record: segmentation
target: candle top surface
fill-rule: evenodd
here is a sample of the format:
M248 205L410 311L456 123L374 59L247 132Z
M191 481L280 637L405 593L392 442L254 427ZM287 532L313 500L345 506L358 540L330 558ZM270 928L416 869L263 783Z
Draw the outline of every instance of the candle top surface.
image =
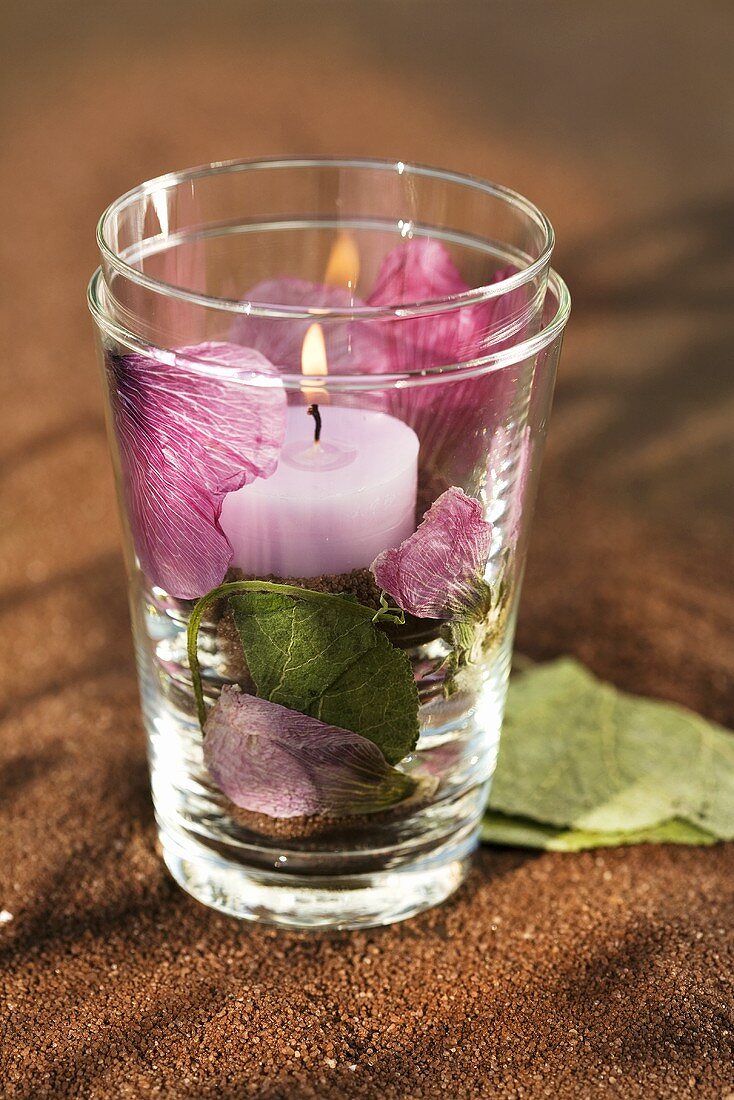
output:
M320 494L328 488L329 495L352 494L405 477L405 472L415 470L420 442L414 431L402 421L382 412L326 405L320 405L322 422L321 439L317 445L314 441L314 421L306 405L293 405L288 408L286 436L275 473L248 486L248 490L298 499L312 490Z

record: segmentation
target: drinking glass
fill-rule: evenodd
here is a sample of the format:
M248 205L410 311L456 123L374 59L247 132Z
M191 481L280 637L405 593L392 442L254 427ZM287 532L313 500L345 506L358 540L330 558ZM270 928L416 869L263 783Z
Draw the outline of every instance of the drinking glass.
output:
M445 898L463 881L476 840L497 753L532 506L560 348L571 303L564 283L549 267L554 235L546 218L530 202L504 187L436 169L380 161L292 160L215 164L146 182L109 206L98 226L102 263L91 280L88 298L97 334L130 588L130 607L162 856L176 880L200 901L234 915L285 926L346 928L398 921Z

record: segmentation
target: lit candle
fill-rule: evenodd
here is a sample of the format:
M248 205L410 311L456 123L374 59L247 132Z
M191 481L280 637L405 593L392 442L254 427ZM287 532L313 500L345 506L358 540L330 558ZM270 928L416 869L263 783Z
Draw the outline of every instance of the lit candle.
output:
M407 424L387 414L369 410L329 406L325 389L326 361L321 327L313 324L304 338L302 368L310 381L303 394L310 407L292 405L288 407L286 434L277 469L269 479L258 479L224 498L220 524L233 549L233 566L252 576L304 577L337 574L368 566L382 550L399 544L415 530L416 516L418 437Z

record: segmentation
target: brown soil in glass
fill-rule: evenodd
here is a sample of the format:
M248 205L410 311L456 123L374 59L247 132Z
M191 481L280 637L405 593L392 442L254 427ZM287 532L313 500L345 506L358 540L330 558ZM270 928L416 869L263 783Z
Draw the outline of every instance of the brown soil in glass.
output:
M411 796L387 810L378 813L340 816L325 814L285 818L274 818L268 815L244 810L227 799L226 812L240 827L262 838L287 841L297 840L302 841L319 840L319 847L325 842L336 848L340 843L352 850L371 847L370 831L409 816L429 804L438 782L423 779Z

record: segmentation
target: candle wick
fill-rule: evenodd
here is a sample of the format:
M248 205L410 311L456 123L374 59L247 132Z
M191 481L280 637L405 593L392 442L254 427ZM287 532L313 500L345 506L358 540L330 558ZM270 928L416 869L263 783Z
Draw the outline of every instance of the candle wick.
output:
M318 404L315 403L308 406L307 413L314 417L315 424L314 435L314 444L319 445L322 426L322 420Z

